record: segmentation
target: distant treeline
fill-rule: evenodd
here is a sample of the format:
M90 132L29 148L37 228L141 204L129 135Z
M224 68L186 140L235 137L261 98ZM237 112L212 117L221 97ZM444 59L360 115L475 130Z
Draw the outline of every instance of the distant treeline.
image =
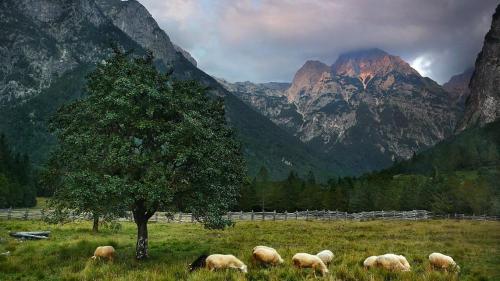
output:
M294 171L283 181L268 181L267 170L261 169L258 176L242 188L241 196L237 210L249 211L266 210L288 211L303 210L320 210L324 209L354 212L377 210L406 210L423 209L438 213L456 213L500 215L500 189L498 184L500 177L500 166L465 172L455 172L430 176L420 175L393 175L388 172L382 172L365 175L358 178L347 177L330 180L327 184L316 183L312 172L306 179L299 178Z
M34 185L32 170L30 162L27 156L16 153L10 150L4 135L0 135L0 208L19 207L30 207L36 205L36 189Z
M283 211L328 209L353 212L379 210L401 210L424 209L439 213L459 213L500 215L500 119L481 128L472 128L438 144L434 147L415 155L411 159L396 163L391 167L383 171L370 173L359 177L344 177L332 179L323 184L317 182L312 172L304 179L299 177L293 172L283 181L270 182L267 171L263 168L252 182L243 187L239 208L246 210L276 210Z
M330 179L326 182L319 182L311 171L306 177L299 177L297 172L291 172L285 180L271 182L269 172L262 167L256 177L242 187L239 203L234 209L247 211L254 210L275 210L279 211L312 210L326 209L353 212L377 210L403 210L424 209L439 213L455 213L500 215L500 120L480 128L473 128L440 143L428 150L415 155L410 160L402 161L383 171L371 173L358 177L342 177ZM25 207L34 205L36 193L34 176L27 157L11 151L3 135L0 139L0 208L11 207ZM38 195L50 196L50 190L39 189Z

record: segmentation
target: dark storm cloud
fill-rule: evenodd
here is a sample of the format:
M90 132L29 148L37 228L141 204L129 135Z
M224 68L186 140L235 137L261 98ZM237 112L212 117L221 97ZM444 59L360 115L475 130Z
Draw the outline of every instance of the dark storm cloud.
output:
M472 65L482 45L484 36L489 28L497 0L350 0L305 0L301 1L283 0L257 0L251 1L217 0L140 0L148 9L174 42L190 52L197 61L200 68L212 75L234 81L248 80L257 82L270 81L290 81L298 68L308 59L318 59L328 64L333 63L340 53L355 49L377 47L406 60L424 75L432 78L441 83Z

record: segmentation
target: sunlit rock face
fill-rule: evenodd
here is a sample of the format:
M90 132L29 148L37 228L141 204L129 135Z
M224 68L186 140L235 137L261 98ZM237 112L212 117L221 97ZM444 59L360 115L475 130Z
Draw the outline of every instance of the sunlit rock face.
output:
M304 142L322 150L330 159L344 163L354 174L389 166L395 159L407 159L414 153L430 146L451 135L457 122L457 117L463 109L453 101L452 96L433 80L423 77L406 62L379 49L371 49L342 54L332 66L316 61L309 61L296 73L290 88L266 97L264 90L255 91L250 88L240 91L239 97L277 124L290 130Z
M500 6L499 4L493 17L491 28L485 38L482 50L476 60L474 73L470 82L470 95L466 103L466 107L464 116L457 129L458 132L471 127L483 125L494 121L500 118Z
M308 94L316 84L322 77L324 73L329 71L329 67L325 64L319 61L307 61L296 73L293 79L292 84L290 88L287 92L287 96L289 101L294 102L298 101L302 95Z

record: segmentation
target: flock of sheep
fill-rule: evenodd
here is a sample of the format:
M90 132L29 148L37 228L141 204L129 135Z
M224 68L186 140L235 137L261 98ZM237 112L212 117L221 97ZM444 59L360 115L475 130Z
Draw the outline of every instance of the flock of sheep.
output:
M219 269L236 269L247 274L247 265L233 255L215 254L211 255L202 255L189 265L189 270L192 271L201 268L205 268L211 271ZM329 250L324 250L315 255L304 253L297 253L292 258L293 265L297 268L312 268L315 274L318 270L324 276L330 272L327 267L332 261L335 255ZM375 268L376 267L394 271L410 271L411 267L406 258L402 255L390 254L385 254L378 256L371 256L365 259L363 263L365 269ZM253 260L257 263L275 266L284 263L284 261L275 249L267 246L256 246L252 251ZM460 267L455 262L452 257L439 253L433 253L429 255L429 261L432 267L444 270L450 270L459 271ZM100 246L95 250L93 259L102 258L113 260L115 253L115 249L111 246Z

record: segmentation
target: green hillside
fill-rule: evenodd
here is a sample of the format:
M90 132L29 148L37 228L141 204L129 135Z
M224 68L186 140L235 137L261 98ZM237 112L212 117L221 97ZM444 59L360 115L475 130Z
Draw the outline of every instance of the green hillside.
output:
M459 170L476 170L483 167L492 167L500 165L500 120L490 123L483 127L472 128L450 138L438 144L434 147L415 155L412 159L398 163L387 170L393 174L401 173L409 173L431 175L435 173L446 172L451 172Z

